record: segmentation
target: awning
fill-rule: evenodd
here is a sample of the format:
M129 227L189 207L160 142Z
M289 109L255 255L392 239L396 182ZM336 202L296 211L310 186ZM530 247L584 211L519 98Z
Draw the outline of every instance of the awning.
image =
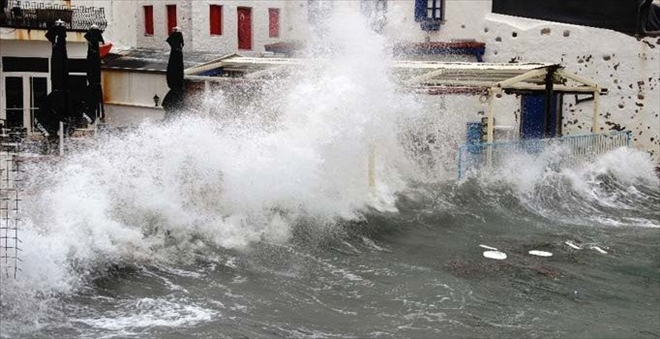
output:
M451 90L445 91L441 88L448 87L473 88L470 92L478 92L474 89L483 89L496 88L514 91L545 90L547 74L551 74L555 92L576 93L590 93L603 90L591 81L564 71L561 65L553 63L488 63L416 61L397 60L391 62L390 69L394 76L402 85L416 89L422 88L432 90L439 93L444 92L456 92ZM231 54L213 61L197 66L186 69L185 73L188 79L215 81L220 81L224 78L243 78L255 80L261 77L272 77L274 72L291 67L298 67L315 64L314 60L298 58L264 58L246 57L236 54ZM204 76L212 70L220 76Z

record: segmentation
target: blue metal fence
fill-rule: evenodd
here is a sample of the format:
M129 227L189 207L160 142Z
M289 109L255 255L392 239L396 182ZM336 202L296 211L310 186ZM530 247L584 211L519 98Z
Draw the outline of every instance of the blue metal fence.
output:
M501 166L512 156L524 154L529 155L537 155L551 147L562 148L562 161L583 161L592 159L596 156L618 148L630 145L631 135L630 131L617 132L568 136L545 139L530 139L517 141L486 143L468 143L460 147L457 156L457 167L459 179L463 177L467 172L484 168L491 169Z

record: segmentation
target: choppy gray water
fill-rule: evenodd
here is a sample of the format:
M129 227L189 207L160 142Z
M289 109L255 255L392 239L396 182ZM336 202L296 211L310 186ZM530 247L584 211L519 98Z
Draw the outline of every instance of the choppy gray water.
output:
M588 184L590 198L579 192L564 174L556 173L536 182L532 190L522 194L503 181L486 181L474 177L464 182L414 186L398 196L395 212L365 211L359 221L348 221L322 231L312 218L297 224L289 241L278 243L262 240L240 251L211 246L196 251L186 263L132 264L128 261L115 266L100 265L95 272L79 272L83 285L72 294L42 296L38 306L3 304L3 337L39 338L54 337L134 337L138 338L227 337L377 337L381 338L428 337L456 338L493 337L658 338L660 327L660 188L653 178L621 178L608 169L593 176ZM483 258L481 244L495 247L509 255L502 261ZM530 256L529 250L544 250L555 254L548 258ZM572 248L564 242L571 241L583 249ZM595 244L607 254L589 247ZM44 312L38 316L21 312Z

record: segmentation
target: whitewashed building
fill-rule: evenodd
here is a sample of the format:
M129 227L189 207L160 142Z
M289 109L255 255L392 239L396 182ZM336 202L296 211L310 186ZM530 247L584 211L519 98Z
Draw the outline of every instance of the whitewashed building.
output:
M103 82L106 107L106 122L116 125L126 125L146 120L157 120L163 118L163 111L159 104L167 92L165 76L169 47L165 41L174 27L178 27L185 37L184 58L187 68L236 52L246 55L259 56L266 52L265 45L286 41L295 41L303 38L308 25L295 25L301 21L303 1L274 0L270 1L205 1L179 0L166 2L160 1L145 1L115 2L100 0L93 3L109 6L108 25L105 36L115 44L113 55L104 62Z
M585 1L571 4L579 7L580 12L575 9L566 13L556 13L546 8L538 9L540 4L556 5L551 0L545 2L505 0L474 1L446 0L415 0L405 1L365 0L361 1L337 1L334 6L342 10L363 11L367 2L382 12L376 18L384 21L382 31L392 42L418 44L432 54L441 55L448 50L436 42L447 43L473 40L485 44L483 60L487 62L537 62L558 63L581 77L592 80L608 92L601 97L597 131L627 130L632 132L632 145L648 152L660 163L660 35L660 31L648 31L648 22L644 6L660 6L659 0L620 1ZM569 135L589 132L592 124L593 96L565 95L557 99L556 128L550 135ZM513 128L517 133L527 113L520 107L534 100L534 93L505 95L495 98L498 109L497 124L505 128ZM483 104L475 103L471 109L464 98L459 98L460 103L449 99L444 107L460 106L467 121L477 121L484 110ZM552 14L572 16L572 21L559 22Z
M593 19L586 8L586 17L566 22L558 22L529 8L524 1L506 0L471 1L449 0L366 0L344 1L318 0L227 1L217 0L128 1L90 0L83 4L105 8L108 26L103 36L115 44L113 61L108 60L104 69L107 116L111 123L122 124L140 121L144 115L158 120L163 115L157 99L162 99L167 91L164 76L164 63L169 52L164 39L175 25L181 28L186 42L184 52L192 67L232 53L250 56L268 55L268 51L291 55L309 37L314 25L332 13L362 12L374 29L385 35L401 58L409 59L515 63L536 62L559 64L582 78L589 79L603 88L598 119L593 119L594 97L587 95L562 95L555 99L551 127L543 127L546 136L586 133L592 130L592 123L597 120L594 131L627 130L632 132L634 146L653 154L656 160L660 160L660 41L653 33L630 29L631 24L640 20L637 3L650 4L650 0L607 2L624 4L616 19L604 23ZM509 137L521 137L524 121L547 118L539 114L538 93L518 93L499 95L494 99L497 108L496 125ZM49 44L33 30L20 33L4 27L2 55L47 55ZM443 98L424 97L434 109L455 110L455 119L467 122L480 120L486 107L478 97L442 96ZM83 39L71 34L70 56L84 56ZM37 47L25 52L20 41L27 34ZM5 117L7 102L3 93L1 101ZM602 14L602 8L593 7L593 13Z

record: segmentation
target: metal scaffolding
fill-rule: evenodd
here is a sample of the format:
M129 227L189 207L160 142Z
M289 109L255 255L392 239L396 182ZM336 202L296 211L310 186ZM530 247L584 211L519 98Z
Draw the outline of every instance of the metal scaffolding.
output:
M21 241L19 237L19 232L21 224L19 209L22 174L21 162L18 156L21 147L20 136L3 128L0 137L0 253L0 278L15 278L20 270L19 266L21 247Z

